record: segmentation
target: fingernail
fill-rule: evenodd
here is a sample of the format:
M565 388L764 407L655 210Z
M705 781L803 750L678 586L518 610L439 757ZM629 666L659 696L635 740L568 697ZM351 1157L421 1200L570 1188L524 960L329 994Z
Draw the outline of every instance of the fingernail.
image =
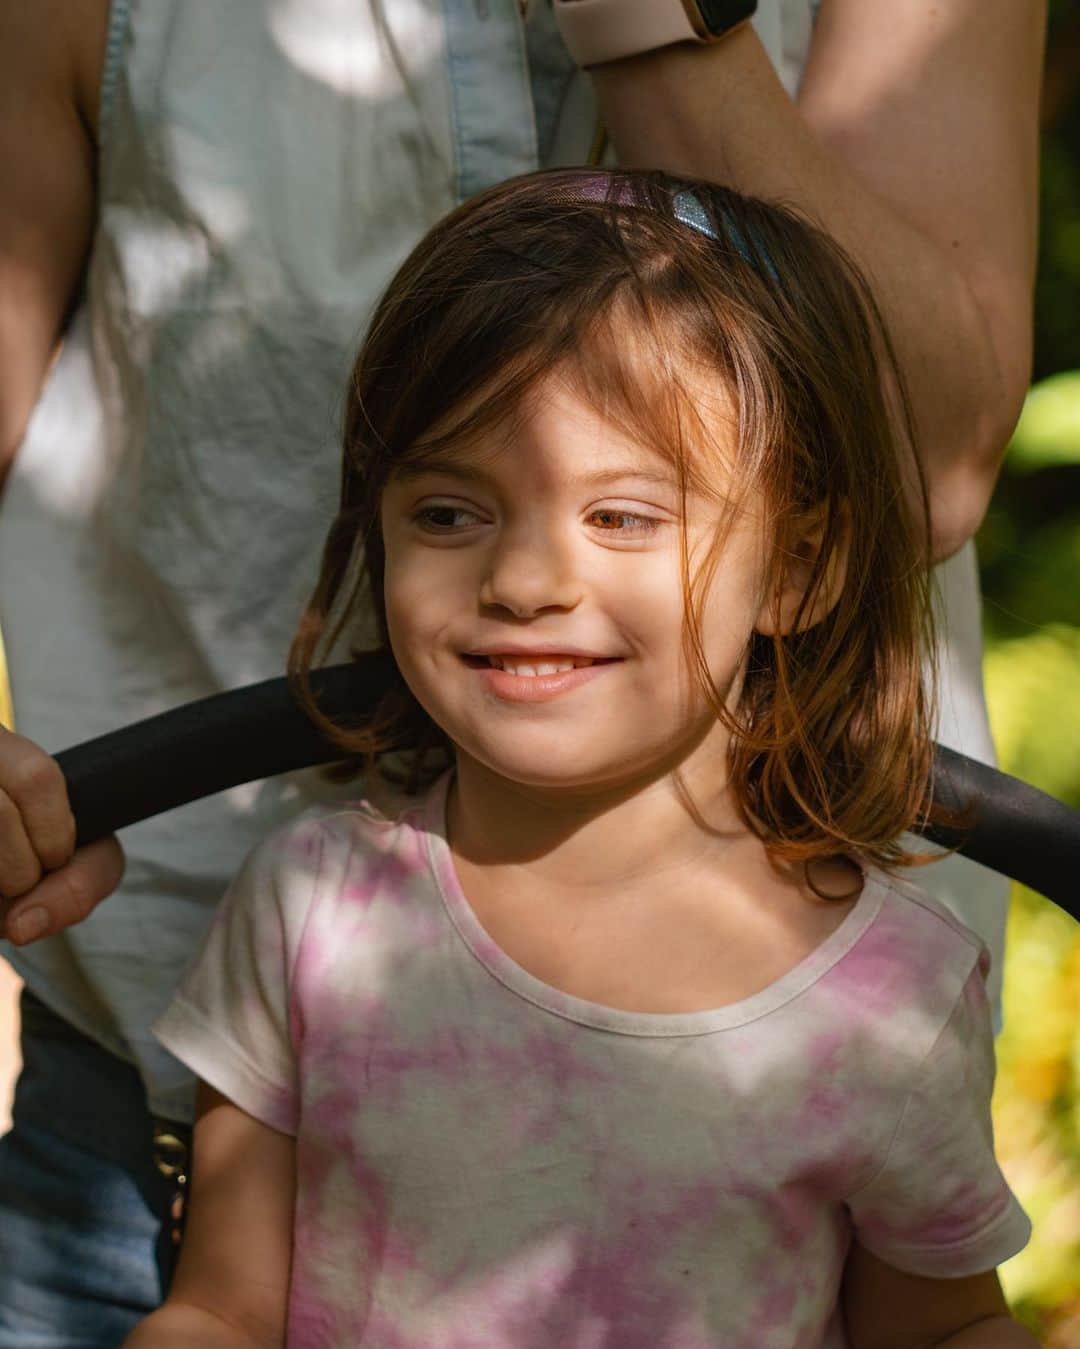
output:
M47 910L42 907L34 907L21 914L9 923L13 938L19 944L30 942L44 935L49 926L49 916Z

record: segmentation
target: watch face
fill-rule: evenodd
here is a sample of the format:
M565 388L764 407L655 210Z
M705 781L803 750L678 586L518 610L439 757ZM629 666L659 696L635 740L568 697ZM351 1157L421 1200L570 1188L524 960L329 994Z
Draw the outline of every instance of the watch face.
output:
M687 8L696 8L709 34L713 36L721 36L737 24L753 16L757 8L757 0L692 0L692 4Z

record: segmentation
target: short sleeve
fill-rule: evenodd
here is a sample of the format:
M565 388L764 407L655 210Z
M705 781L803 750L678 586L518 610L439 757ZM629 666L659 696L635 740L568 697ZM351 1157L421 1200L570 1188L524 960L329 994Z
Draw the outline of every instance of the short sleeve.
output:
M152 1028L163 1045L197 1075L255 1118L283 1132L295 1134L299 1110L296 1057L290 1027L290 977L317 887L322 858L322 837L317 820L301 820L258 845L249 855L218 908L200 952L186 972L171 1003Z
M985 980L990 958L984 947L946 1023L918 1070L884 1161L872 1179L847 1200L857 1238L871 1253L904 1272L927 1277L963 1277L991 1270L1023 1249L1031 1237L1031 1223L1001 1173L995 1156L990 1105L995 1073L993 1038Z

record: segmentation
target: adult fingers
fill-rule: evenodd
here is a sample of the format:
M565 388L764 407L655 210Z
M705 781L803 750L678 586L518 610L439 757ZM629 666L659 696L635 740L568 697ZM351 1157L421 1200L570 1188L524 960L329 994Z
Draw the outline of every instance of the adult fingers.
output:
M3 932L15 945L22 945L45 936L53 935L85 919L118 885L124 871L124 855L116 836L108 836L75 852L69 864L49 873L29 891L5 906Z
M31 842L18 806L6 793L0 790L0 898L11 900L33 888L40 881L43 871L40 860Z
M56 760L33 742L12 732L0 731L0 789L21 817L22 829L42 868L48 870L59 868L69 860L75 847L76 827L69 804L65 780ZM9 823L11 811L5 811L5 823Z

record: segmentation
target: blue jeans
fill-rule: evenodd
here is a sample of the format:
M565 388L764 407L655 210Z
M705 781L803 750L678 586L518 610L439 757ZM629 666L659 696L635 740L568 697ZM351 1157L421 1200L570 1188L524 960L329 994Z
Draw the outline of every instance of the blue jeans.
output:
M136 1069L80 1034L24 989L21 1003L23 1068L16 1087L12 1130L0 1139L0 1349L115 1349L138 1321L159 1305L168 1287L175 1257L169 1213L175 1190L154 1163L154 1125ZM175 1125L169 1127L186 1142L190 1131Z

